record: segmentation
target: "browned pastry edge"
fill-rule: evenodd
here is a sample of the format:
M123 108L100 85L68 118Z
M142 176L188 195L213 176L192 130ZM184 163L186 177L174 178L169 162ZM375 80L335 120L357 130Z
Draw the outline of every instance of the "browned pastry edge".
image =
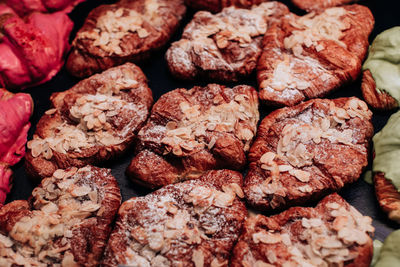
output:
M361 88L363 96L367 103L373 108L377 110L392 110L398 108L398 103L391 95L384 91L377 90L375 81L370 71L371 70L365 70L363 73Z
M50 99L52 108L56 108L58 111L52 114L44 114L41 118L36 126L35 134L41 136L47 136L46 131L54 131L54 127L59 126L59 123L64 121L60 114L63 110L65 104L69 101L66 96L77 94L95 94L100 86L112 86L115 76L124 77L125 73L129 73L129 75L134 76L139 85L135 88L129 89L125 93L130 100L143 108L147 109L147 117L153 102L152 92L147 84L147 79L139 67L131 63L126 64L109 69L100 74L96 74L79 82L70 89L63 92L53 93ZM93 165L97 165L104 161L114 159L124 153L135 141L137 133L145 123L145 118L137 126L124 142L116 145L104 146L97 145L93 147L83 149L81 153L75 152L68 152L65 154L54 151L52 157L49 161L41 155L37 157L32 156L31 149L27 149L25 157L25 167L26 171L30 177L37 181L45 177L51 176L56 169L64 169L71 166L82 167L88 164ZM76 99L72 97L72 102Z
M374 174L374 181L375 193L379 203L380 207L387 213L389 218L394 221L400 224L400 194L396 188L390 180L386 179L384 173L379 172Z
M262 215L256 215L247 219L243 227L242 233L233 251L230 264L231 267L250 267L248 266L244 266L241 262L249 251L257 250L259 246L258 245L254 245L252 235L257 229L262 230L280 231L284 225L300 218L321 218L321 213L327 212L324 208L325 205L329 203L342 203L349 208L350 205L343 198L336 193L327 196L318 203L315 207L293 207L286 210L279 214L269 217ZM372 240L370 237L366 244L356 248L358 256L353 260L349 262L345 262L344 266L349 267L368 267L372 259L373 249ZM254 251L258 257L263 258L268 257L266 251ZM277 253L283 257L288 253L277 247L275 253ZM290 230L295 233L300 229L294 228Z
M125 55L119 55L115 54L109 55L104 55L100 48L95 46L88 40L75 40L67 60L66 65L67 70L73 75L81 78L89 76L115 66L128 62L140 63L149 58L153 52L161 49L168 41L179 26L179 22L186 12L186 8L182 0L170 0L166 7L172 9L167 13L169 17L163 19L167 21L162 25L163 29L155 28L150 23L146 22L142 26L151 34L142 40L136 33L123 38L124 46L129 53ZM78 34L85 30L90 30L94 28L98 17L109 9L113 9L121 7L130 8L139 12L144 8L142 7L144 0L132 1L122 0L112 5L103 5L96 8L90 12Z
M255 71L258 59L262 51L262 40L265 32L268 27L277 21L283 16L289 13L289 9L282 3L276 1L272 1L258 6L254 6L250 9L230 8L226 8L216 14L211 14L208 12L197 12L191 21L185 28L180 40L172 43L165 55L168 65L169 70L174 77L184 80L200 80L226 82L237 81L243 78L247 77ZM251 27L259 30L258 34L251 34L244 36ZM253 14L261 20L249 19L247 14ZM212 34L209 29L212 25L216 30ZM247 22L257 21L247 25ZM235 24L241 25L235 28ZM260 11L261 7L265 10ZM265 24L260 23L262 20Z
M179 211L185 210L189 211L198 208L202 208L200 202L194 204L190 203L192 197L196 197L190 195L191 190L195 189L199 186L203 186L220 191L225 191L225 186L236 185L240 192L244 180L239 172L228 170L215 170L206 172L199 180L192 180L166 186L143 197L135 197L123 203L119 210L116 225L110 237L103 260L102 266L115 266L118 264L126 264L126 250L132 242L129 238L129 231L132 227L137 226L142 230L146 231L151 227L157 225L159 221L174 217L174 213L160 211L160 218L149 218L150 215L146 213L149 209L154 207L154 201L160 200L165 198L170 199L167 203L173 203L174 207ZM157 256L167 257L172 266L181 266L179 265L174 265L174 261L178 261L190 267L199 266L214 266L212 262L221 263L216 266L227 266L232 249L240 233L247 214L246 206L240 200L236 196L228 206L210 207L214 217L226 216L226 222L219 224L217 232L213 233L208 233L206 239L202 238L200 242L193 244L190 240L191 235L189 230L189 241L182 242L181 237L173 237L171 243L164 241L164 244L170 244L171 248L166 250L166 252L154 251ZM210 223L208 212L198 210L194 215L190 212L192 220L199 221L201 225ZM193 250L200 250L204 256L202 265L194 264ZM191 222L186 225L191 229L198 231L205 231L202 227L195 225ZM146 235L143 247L152 238ZM143 241L132 235L136 243ZM143 232L137 231L139 237L143 236ZM171 228L166 227L164 232ZM161 250L165 250L163 245ZM202 199L203 202L208 200Z
M238 170L242 169L246 163L245 141L238 138L234 133L215 130L208 131L205 138L210 139L214 138L215 142L211 148L206 147L200 148L196 148L191 151L185 151L180 155L175 155L172 150L165 154L165 149L170 147L160 141L166 135L163 129L161 135L155 134L153 130L158 126L166 127L166 124L170 122L179 122L184 120L185 114L181 111L179 103L188 102L192 105L199 105L201 109L201 116L211 107L217 106L222 103L226 103L233 100L235 96L243 94L249 96L248 103L258 107L258 102L257 91L252 87L245 85L240 85L230 88L216 84L210 84L204 87L196 86L189 90L183 89L177 89L169 92L160 97L158 101L153 106L151 114L146 124L141 130L138 135L138 144L136 148L135 155L126 171L127 176L134 182L152 189L158 188L173 183L190 179L195 179L202 175L206 170L228 168ZM250 110L252 117L247 122L241 121L236 126L236 130L249 129L254 135L255 129L251 129L254 118L258 118L258 110L256 115ZM213 102L213 97L223 100L218 105Z
M308 12L313 11L319 10L331 7L344 5L349 3L359 1L357 0L292 0L292 3L297 7Z
M279 193L266 194L261 198L256 197L258 193L252 187L261 184L271 176L271 171L266 177L266 171L261 168L259 161L264 153L269 152L276 152L280 135L279 128L272 127L280 122L300 115L308 109L315 110L321 110L330 109L329 102L333 102L338 108L342 108L352 99L360 100L356 97L332 99L312 99L292 107L287 107L276 110L266 116L259 125L257 132L257 136L254 141L248 155L249 167L246 175L244 187L247 203L260 210L269 211L280 211L288 207L296 205L302 205L310 201L314 201L319 199L323 196L340 189L346 185L357 180L368 164L368 152L370 148L370 140L373 135L373 126L370 119L365 118L361 119L357 117L349 119L349 125L345 126L353 130L362 128L362 131L356 131L366 139L359 140L357 144L364 146L367 152L365 153L356 149L351 150L351 157L347 154L341 154L337 157L332 157L328 154L316 161L314 156L313 162L319 171L311 170L311 179L305 183L300 182L291 176L286 176L287 179L280 180L288 190L282 198ZM341 153L343 144L331 147L331 153ZM304 185L311 186L312 191L298 191L300 186ZM320 144L314 144L317 151L321 151L323 143L322 140ZM289 164L284 160L282 165ZM336 167L340 163L343 167ZM280 172L279 177L285 175ZM364 102L365 109L367 106Z
M98 168L99 167L89 166L91 173L81 173L82 177L80 181L89 182L94 184L102 199L100 204L102 211L100 215L85 218L79 225L73 229L72 237L69 242L71 246L70 250L74 257L74 261L81 266L97 266L101 259L110 233L112 229L111 225L116 215L121 202L121 193L117 181L111 174L111 170ZM27 200L18 200L11 202L0 208L0 233L7 236L14 226L22 217L29 216L35 210L40 210L35 208L35 198L33 195ZM42 188L46 191L43 181L37 188ZM67 172L72 169L71 168L65 171Z
M257 78L259 86L259 94L261 102L269 105L278 107L295 105L307 99L323 97L345 85L357 79L361 71L361 64L367 52L368 46L368 37L373 28L374 20L372 13L367 7L355 4L342 7L348 12L344 17L344 20L351 24L351 28L346 30L340 41L347 45L347 49L343 47L336 42L329 40L321 40L318 44L323 44L325 48L318 52L315 45L308 47L302 45L303 53L302 55L313 61L318 61L322 68L318 70L324 75L317 75L314 73L317 69L311 64L294 55L292 51L285 48L284 39L288 37L297 29L291 24L291 20L301 18L293 14L288 15L282 19L281 23L274 24L268 30L264 37L263 43L264 47L257 66ZM298 78L308 83L307 88L303 90L297 89L297 86L292 90L285 89L285 95L280 91L273 89L272 92L261 86L265 82L272 83L268 81L273 74L278 63L283 62L287 56L290 63L296 63L296 69L292 70L293 76ZM315 13L320 14L324 10Z

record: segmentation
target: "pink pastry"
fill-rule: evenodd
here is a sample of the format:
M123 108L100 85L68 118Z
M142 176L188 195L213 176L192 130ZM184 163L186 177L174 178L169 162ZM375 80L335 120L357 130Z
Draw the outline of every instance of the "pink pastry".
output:
M58 12L50 14L33 13L24 19L20 18L12 9L5 5L0 5L0 34L0 86L8 88L17 88L21 89L48 81L59 71L63 64L65 56L69 48L68 38L73 26L73 24L66 14L62 12Z
M5 202L6 196L10 189L10 178L12 173L9 167L16 164L25 154L25 145L27 140L27 136L30 125L29 119L33 111L33 102L31 96L28 94L23 93L13 94L4 89L0 89L0 205Z
M41 12L46 13L58 11L70 12L73 8L75 6L79 3L85 0L6 0L6 4L14 9L20 16L24 16L33 12Z

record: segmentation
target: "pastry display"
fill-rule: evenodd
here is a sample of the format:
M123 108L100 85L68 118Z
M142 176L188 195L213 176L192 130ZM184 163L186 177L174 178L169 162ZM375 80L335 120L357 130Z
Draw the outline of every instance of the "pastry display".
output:
M399 54L400 46L400 27L394 27L383 32L376 37L370 47L368 57L363 66L363 74L362 87L363 96L369 105L378 110L388 110L398 108L400 99L400 58Z
M348 4L353 2L357 2L357 0L292 0L293 4L299 8L303 10L310 11L321 10L327 8Z
M391 116L384 128L373 137L374 149L374 156L373 165L375 192L379 203L382 209L387 213L390 219L400 223L400 172L398 164L400 156L400 151L399 147L400 143L400 111Z
M159 49L166 44L179 25L179 23L185 13L186 9L182 0L122 0L114 4L100 6L91 11L84 24L77 34L72 45L73 47L68 59L67 66L68 71L73 75L79 77L86 77L114 66L122 64L126 62L138 62L149 57L150 53Z
M41 12L43 13L59 11L61 10L65 12L68 12L72 10L74 6L86 0L4 0L8 6L13 8L13 10L21 16L24 16L33 12Z
M89 166L78 169L74 167L65 170L58 170L50 177L44 179L40 185L33 190L30 201L18 200L3 206L0 210L0 266L98 266L111 230L111 224L118 210L121 200L120 191L116 180L111 174L110 170Z
M292 106L306 99L321 97L325 95L347 83L354 81L360 75L362 62L366 54L368 46L368 37L374 25L374 19L370 11L367 7L359 5L351 5L347 6L330 8L316 13L313 12L301 17L291 14L284 17L279 24L269 27L263 41L264 48L257 66L257 71L260 99L269 105L282 106Z
M369 143L373 134L373 127L371 121L372 113L368 108L366 103L353 97L330 100L326 99L310 100L296 106L279 109L266 116L261 122L257 132L257 136L250 150L249 157L249 170L245 179L244 191L249 204L263 210L270 210L281 209L296 205L301 205L310 200L315 200L332 191L337 191L346 185L357 180L368 163Z
M23 19L17 16L13 10L4 4L0 4L0 86L10 89L22 89L43 83L49 80L58 73L64 62L65 55L69 48L68 40L73 24L66 14L62 12L58 12L51 14L34 13L28 16Z
M263 266L357 266L368 267L372 257L372 240L369 236L375 231L370 217L364 216L337 194L333 194L326 197L314 208L293 207L275 216L267 217L260 215L248 218L244 226L243 232L234 248L231 267Z
M278 1L256 0L139 0L87 1L68 14L81 0L0 0L0 89L0 115L0 266L76 267L87 266L122 267L276 267L395 266L398 260L398 224L400 220L400 172L397 164L400 158L400 110L384 125L392 110L398 108L400 99L399 42L400 26L382 31L399 23L393 3L378 5L372 0L359 1L363 5L351 4L358 0L306 0ZM369 185L358 177L370 177ZM380 255L378 247L387 236ZM71 37L72 23L77 23ZM25 89L28 94L16 93Z
M195 87L189 90L183 89L177 89L163 95L154 105L149 119L138 135L138 145L136 154L127 170L128 176L135 182L151 188L155 188L188 179L194 179L200 176L207 170L228 168L238 170L242 169L246 163L246 154L255 135L257 124L259 117L257 92L250 86L242 85L231 88L215 84L211 84L204 87Z
M242 185L242 177L240 173L228 170L209 171L199 179L167 186L143 197L135 197L123 203L119 209L117 222L108 242L102 266L115 266L119 265L132 266L228 266L231 251L239 235L247 214L245 206L236 195L243 198Z
M241 8L249 8L253 5L257 5L263 2L266 2L270 0L185 0L185 4L194 9L201 10L206 10L212 12L220 12L223 8L231 6L235 6Z
M263 3L258 6L254 6L250 9L244 9L233 7L224 8L220 13L214 14L204 11L199 12L195 14L193 19L185 28L181 40L173 43L166 54L166 59L171 73L176 77L183 79L193 80L196 78L205 78L209 80L228 81L236 81L251 74L255 69L258 58L261 53L261 44L263 36L267 30L269 23L276 22L289 11L285 5L278 2Z
M147 85L147 79L139 68L130 62L110 69L100 74L95 75L78 83L66 92L55 93L51 96L52 108L45 113L37 124L35 133L32 140L28 142L28 151L25 158L26 171L33 177L40 178L50 176L57 169L63 169L71 166L82 167L88 164L95 165L116 157L125 151L134 141L137 133L148 117L153 100L151 91Z
M11 178L12 172L10 167L18 163L25 154L25 146L27 139L28 131L31 125L29 120L33 112L33 102L31 96L28 94L19 93L15 95L3 89L0 89L0 208L5 201L7 193L9 193L11 185Z

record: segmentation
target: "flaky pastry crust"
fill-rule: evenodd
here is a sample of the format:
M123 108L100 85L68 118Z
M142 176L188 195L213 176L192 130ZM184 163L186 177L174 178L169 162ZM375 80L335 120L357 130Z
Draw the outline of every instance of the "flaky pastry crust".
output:
M207 266L227 266L231 251L238 237L247 214L245 206L236 195L243 197L242 187L242 177L240 173L228 170L209 171L199 179L166 186L146 196L132 198L122 204L115 228L109 240L102 265L107 266L127 265L152 266L162 267L169 266L186 266L190 267Z
M259 117L257 92L251 86L241 85L231 88L215 84L211 84L205 87L195 87L189 90L183 89L177 89L163 95L154 105L149 119L138 135L139 139L136 153L127 170L128 176L135 182L151 188L156 188L183 180L197 178L207 170L229 168L239 170L243 168L246 162L246 155L255 134Z
M310 98L322 97L345 84L354 81L361 72L361 66L368 48L368 37L374 25L374 19L370 10L366 7L359 5L350 5L341 7L330 8L322 11L310 13L302 17L291 14L284 17L281 22L270 27L265 36L263 42L264 48L257 65L257 75L261 100L269 105L282 106L292 106Z
M368 267L371 261L373 249L371 235L374 231L371 218L361 214L336 193L326 197L314 208L293 207L275 216L267 217L259 215L248 218L245 224L242 235L234 249L231 263L231 267L268 266L343 266L354 267L359 266Z
M114 66L122 64L126 62L139 62L149 57L152 52L159 49L166 44L177 28L186 11L183 0L123 0L111 5L103 5L96 8L89 14L83 26L79 31L72 44L72 49L67 62L67 70L73 75L79 77L86 77Z
M127 63L93 76L80 82L65 92L55 93L51 96L52 108L45 113L39 121L36 127L36 131L32 140L28 142L28 150L25 157L26 172L33 177L40 179L47 176L51 176L54 171L59 168L63 169L71 166L82 167L88 164L97 164L112 159L121 154L134 142L137 133L148 117L153 100L151 91L147 85L147 79L139 68L131 63Z
M290 206L303 204L310 200L315 200L332 191L337 191L346 185L357 180L368 163L369 144L373 134L373 126L371 122L372 113L364 102L353 97L330 100L326 99L310 100L296 106L279 109L271 113L262 120L257 132L257 136L250 150L249 157L249 169L245 181L245 192L248 203L262 210L280 210Z

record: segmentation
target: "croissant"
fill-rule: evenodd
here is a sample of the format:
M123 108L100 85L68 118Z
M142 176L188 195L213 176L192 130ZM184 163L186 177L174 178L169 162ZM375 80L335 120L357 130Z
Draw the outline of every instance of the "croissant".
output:
M22 89L31 86L43 83L51 79L60 69L63 64L64 58L69 47L68 40L73 24L66 14L62 12L57 12L52 14L34 13L23 19L16 14L10 7L3 4L0 7L0 86L7 88L17 88Z
M31 96L28 94L23 93L13 94L4 89L0 89L0 205L6 200L6 195L10 189L10 179L13 172L8 168L17 163L25 154L25 145L27 138L27 134L30 127L29 119L33 111L33 102Z

